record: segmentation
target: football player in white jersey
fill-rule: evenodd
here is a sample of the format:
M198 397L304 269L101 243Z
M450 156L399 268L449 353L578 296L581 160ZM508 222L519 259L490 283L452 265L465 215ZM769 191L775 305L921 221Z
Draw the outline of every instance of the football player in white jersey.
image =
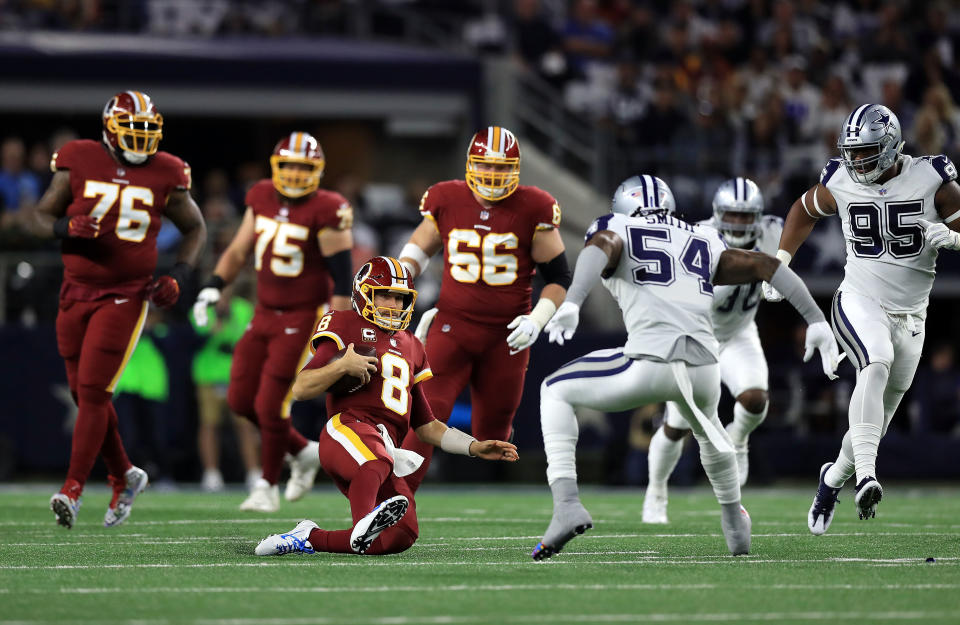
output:
M846 245L845 276L834 297L831 311L834 332L858 372L849 407L849 426L836 461L821 466L818 490L808 514L808 529L817 536L826 532L833 518L837 496L844 483L856 473L855 502L860 519L874 518L883 490L876 477L877 447L914 375L922 349L926 311L939 248L960 250L960 194L955 166L946 155L915 157L900 153L904 144L897 115L881 104L865 104L855 109L842 125L838 142L841 158L829 160L817 183L793 203L785 222L777 256L787 265L820 218L839 214ZM764 287L764 297L777 300L776 286Z
M585 406L604 411L621 411L652 403L673 401L700 445L701 460L722 509L721 525L729 550L734 556L750 552L750 519L740 502L740 488L733 445L716 415L720 391L720 369L711 313L715 284L746 284L765 279L778 288L808 321L805 359L819 349L825 373L832 376L837 363L838 348L826 319L799 278L774 258L758 252L728 249L718 231L708 226L688 224L673 217L674 198L666 184L654 176L635 176L622 183L613 197L612 212L597 219L586 233L586 245L578 257L573 282L562 305L546 328L550 341L560 343L573 336L579 320L579 307L599 279L619 302L629 337L623 348L595 351L564 365L541 384L541 423L548 463L547 476L553 496L554 510L549 527L531 555L538 561L558 553L570 539L594 526L590 515L579 501L574 453L579 432L573 406Z
M736 453L740 486L744 485L748 476L748 437L766 417L768 405L768 369L754 320L761 295L759 280L750 284L715 286L712 313L715 336L719 342L719 360L721 380L736 400L733 417L726 429L733 443ZM776 251L782 229L783 219L771 215L763 216L764 205L762 195L756 184L750 179L739 177L721 183L713 198L713 218L699 223L719 229L725 242L733 248L758 251L772 256ZM667 480L675 468L682 452L682 442L689 429L674 402L667 402L663 426L657 430L651 440L648 455L649 481L644 498L642 517L643 523L667 523Z

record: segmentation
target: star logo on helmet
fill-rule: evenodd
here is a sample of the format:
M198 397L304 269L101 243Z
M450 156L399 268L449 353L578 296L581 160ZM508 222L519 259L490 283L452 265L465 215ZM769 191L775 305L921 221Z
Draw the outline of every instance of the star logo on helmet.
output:
M890 115L882 112L883 111L876 111L876 117L871 123L873 129L878 130L882 130L886 131L890 125Z

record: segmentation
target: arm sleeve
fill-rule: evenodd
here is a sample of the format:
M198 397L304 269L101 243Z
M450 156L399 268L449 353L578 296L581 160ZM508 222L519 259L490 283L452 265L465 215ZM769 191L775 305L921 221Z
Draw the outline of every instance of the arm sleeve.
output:
M786 265L781 263L770 279L769 284L783 295L797 310L804 318L807 324L825 321L825 316L816 303L801 279Z
M341 296L350 296L352 292L352 287L353 279L351 250L346 249L329 256L325 257L326 264L334 283L333 290L333 294Z
M436 418L435 417L422 389L422 385L417 384L412 387L412 400L410 426L413 430L432 421Z
M568 290L565 300L580 306L592 289L600 279L602 272L609 260L605 252L596 246L591 245L584 248L580 253L577 260L571 285Z
M537 267L546 284L557 284L565 288L569 288L572 278L572 274L570 269L564 252L560 252L557 256L545 263L539 263Z

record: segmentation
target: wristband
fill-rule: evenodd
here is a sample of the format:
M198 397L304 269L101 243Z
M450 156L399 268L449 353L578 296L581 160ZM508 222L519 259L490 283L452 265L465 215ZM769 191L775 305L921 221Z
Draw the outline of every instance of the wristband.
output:
M63 216L56 220L53 225L53 232L56 238L65 239L69 237L69 225L71 217L69 216Z
M780 248L776 253L776 258L783 264L787 266L789 265L792 259L792 255L788 252Z
M221 277L215 274L214 274L202 285L201 289L206 288L214 288L218 290L222 290L226 285L225 280Z
M556 312L557 308L552 300L545 298L540 298L535 306L528 316L532 320L542 329L550 320Z
M414 277L423 273L430 261L430 257L415 243L407 243L402 249L397 259L408 258L414 261L419 267L419 271L415 271L416 268L407 263L402 263L409 268Z
M440 448L444 451L450 453L471 456L469 449L471 443L477 441L474 437L455 428L448 428L441 437Z

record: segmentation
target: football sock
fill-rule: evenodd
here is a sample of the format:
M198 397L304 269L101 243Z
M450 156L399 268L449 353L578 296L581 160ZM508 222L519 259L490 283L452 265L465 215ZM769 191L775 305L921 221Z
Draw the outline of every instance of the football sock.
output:
M843 438L840 452L834 464L829 468L824 476L824 481L826 485L832 488L841 488L844 484L855 472L855 466L853 458L853 451L850 432L848 429Z
M738 503L741 499L738 468L735 453L720 453L704 436L704 440L697 439L700 446L700 456L702 464L719 503L724 504Z
M298 430L291 425L288 436L288 443L286 448L286 452L292 455L296 455L308 445L309 440L302 435Z
M575 453L578 436L578 426L575 413L571 405L565 401L553 390L544 383L541 387L541 424L545 450L548 464L547 471L547 479L550 484L561 478L570 478L576 482L576 470Z
M683 440L675 441L668 438L662 427L657 429L650 442L648 452L648 465L649 477L648 490L659 492L666 491L668 479L677 465L683 449Z
M352 529L330 531L317 528L311 531L309 538L309 542L314 550L319 552L340 553L355 553L350 546L350 538L352 533Z
M849 408L849 428L858 484L864 477L876 477L876 457L884 421L884 413L883 398L889 374L887 365L875 362L867 365L859 373L856 385L851 397Z
M113 402L108 402L107 406L109 418L105 437L101 449L101 453L110 475L125 480L125 473L133 466L126 453L119 431L118 418Z
M769 401L764 407L762 411L758 413L749 412L740 402L736 402L734 408L734 417L732 422L725 428L736 446L746 444L749 436L764 420L768 411Z
M81 491L103 445L110 419L109 406L111 393L92 387L80 386L78 390L78 412L73 434L70 464L67 475L67 481L72 480L80 485Z

